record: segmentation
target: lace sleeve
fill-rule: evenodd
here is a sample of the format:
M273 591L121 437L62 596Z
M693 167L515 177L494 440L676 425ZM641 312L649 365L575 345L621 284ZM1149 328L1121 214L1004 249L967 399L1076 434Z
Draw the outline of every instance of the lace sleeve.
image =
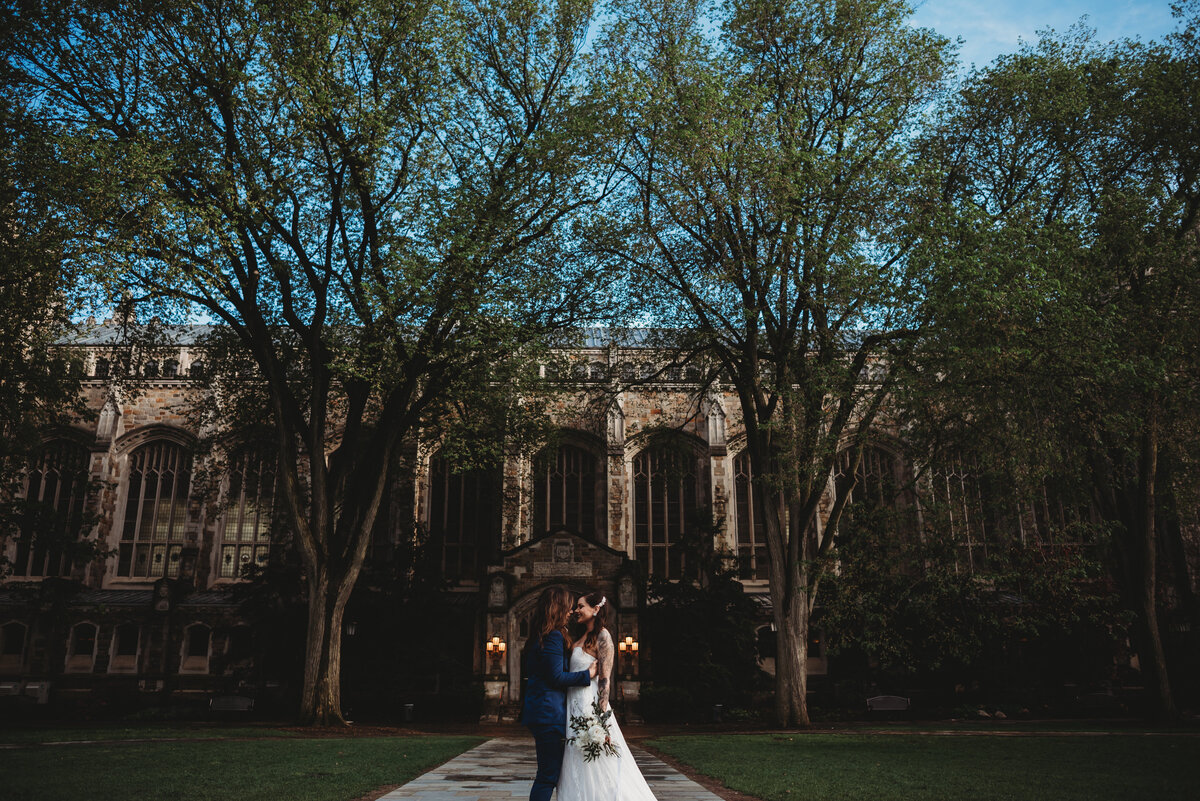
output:
M608 630L604 628L599 635L597 643L598 675L597 695L602 709L607 709L609 705L609 696L614 655L613 641Z

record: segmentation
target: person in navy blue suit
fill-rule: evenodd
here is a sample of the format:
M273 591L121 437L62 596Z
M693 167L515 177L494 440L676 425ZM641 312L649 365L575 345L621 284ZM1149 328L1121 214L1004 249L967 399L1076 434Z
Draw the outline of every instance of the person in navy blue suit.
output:
M520 721L529 728L534 736L537 761L537 772L529 797L531 801L549 801L558 783L564 752L566 733L566 687L587 686L598 670L594 661L587 671L567 671L569 657L565 632L574 599L566 589L551 586L541 593L530 621L530 635L523 658L526 681Z

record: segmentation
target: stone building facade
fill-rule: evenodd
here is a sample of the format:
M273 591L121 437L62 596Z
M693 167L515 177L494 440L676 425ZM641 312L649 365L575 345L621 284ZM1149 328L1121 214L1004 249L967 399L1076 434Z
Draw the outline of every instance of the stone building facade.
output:
M177 331L177 344L141 366L136 391L123 393L111 378L115 331L100 325L74 345L82 355L83 390L93 417L45 434L45 448L26 480L25 495L55 511L53 526L96 538L111 555L84 565L73 564L66 552L17 534L0 544L12 570L0 586L0 694L100 702L169 693L173 696L251 693L256 660L262 658L237 593L246 564L266 564L273 547L269 508L273 503L269 472L254 455L226 455L214 490L200 491L198 475L214 470L200 455L192 408L204 359L192 329ZM457 472L442 459L436 443L418 443L415 474L393 493L401 497L377 536L385 547L415 530L428 531L440 552L442 570L456 604L473 609L472 668L494 700L511 702L519 692L519 656L533 602L543 588L556 583L577 592L600 589L612 600L614 636L626 643L623 691L636 696L646 577L680 578L685 568L677 540L710 514L718 548L741 555L745 589L764 598L764 626L768 625L761 525L755 525L736 399L730 394L700 391L697 376L675 368L619 393L614 378L634 360L596 335L570 357L577 368L552 411L557 432L551 445L514 456L492 470Z
M123 394L109 377L115 332L101 325L78 343L86 402L95 415L64 429L45 432L45 450L31 468L24 493L56 511L53 526L99 539L109 557L81 565L18 534L0 545L12 569L0 586L0 695L22 695L39 702L122 703L156 697L263 696L287 684L287 671L264 672L264 664L285 660L257 635L246 610L244 568L268 563L282 548L270 525L274 501L269 458L232 448L218 464L200 455L192 408L204 359L193 328L176 332L178 343L142 365L137 391ZM642 637L647 577L683 578L687 556L677 545L687 531L711 530L715 548L735 557L744 590L762 601L761 637L771 637L764 547L737 398L732 392L702 388L697 376L682 368L647 366L647 353L611 345L598 331L568 355L574 368L551 411L556 434L544 447L529 447L490 470L459 471L442 458L437 442L415 442L415 469L395 489L371 554L392 551L416 530L429 533L451 605L466 611L461 633L470 674L483 684L492 706L511 704L519 694L521 653L531 609L542 588L557 584L578 593L600 589L612 602L612 634L622 643L620 692L626 699L638 696L642 656L654 647ZM893 431L883 428L863 458L855 492L869 497L911 482ZM809 664L811 675L827 673L826 657L814 636ZM973 559L971 531L963 531L964 564ZM947 486L963 477L947 473Z

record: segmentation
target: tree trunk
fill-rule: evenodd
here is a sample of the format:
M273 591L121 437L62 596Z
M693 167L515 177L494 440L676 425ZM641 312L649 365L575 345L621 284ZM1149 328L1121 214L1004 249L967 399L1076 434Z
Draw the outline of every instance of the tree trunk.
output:
M300 723L325 726L346 725L341 709L341 641L345 601L340 599L343 594L332 587L328 571L319 571L310 577L308 607L308 623L303 694L301 699Z
M804 594L791 588L784 603L775 606L775 616L777 632L776 678L776 720L780 727L807 727L811 725L807 704L807 673L808 607Z
M1167 662L1157 617L1157 506L1156 493L1158 453L1158 439L1156 409L1152 407L1142 440L1139 481L1141 494L1140 518L1134 532L1140 570L1137 605L1141 631L1139 654L1143 672L1148 674L1155 705L1155 716L1167 722L1177 716L1167 666Z

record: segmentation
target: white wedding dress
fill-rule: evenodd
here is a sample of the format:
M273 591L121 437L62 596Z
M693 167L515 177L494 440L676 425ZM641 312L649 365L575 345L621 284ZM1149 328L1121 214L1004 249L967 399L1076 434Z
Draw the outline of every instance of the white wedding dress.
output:
M611 740L617 749L617 755L602 755L590 762L585 762L584 755L578 746L567 742L558 787L557 801L655 801L655 797L634 761L614 715L609 718L608 724ZM598 680L594 677L588 686L567 688L567 736L571 736L570 721L572 716L586 716L593 712L593 704L597 697ZM570 666L571 671L587 670L594 658L577 645L571 653Z

